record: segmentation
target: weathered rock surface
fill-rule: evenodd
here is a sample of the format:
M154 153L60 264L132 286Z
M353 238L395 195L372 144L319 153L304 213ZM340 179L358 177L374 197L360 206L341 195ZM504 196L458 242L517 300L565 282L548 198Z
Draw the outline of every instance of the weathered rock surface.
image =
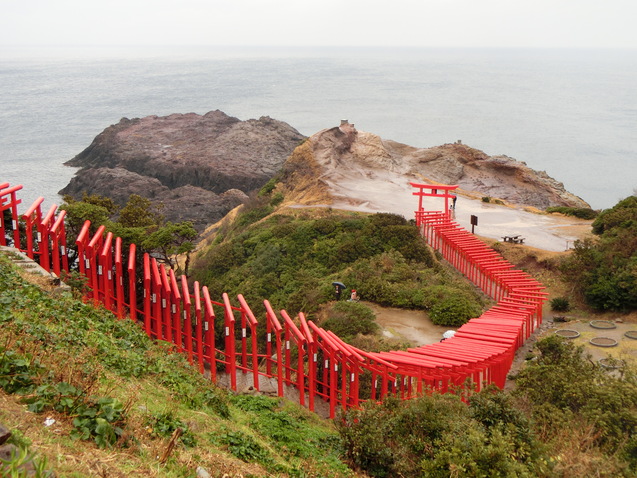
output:
M585 201L565 190L563 184L550 177L543 171L535 171L522 162L506 156L489 156L481 151L462 144L447 144L430 148L418 148L381 138L376 135L356 130L352 124L345 122L338 127L324 130L310 137L304 146L304 162L314 168L308 174L318 178L322 186L327 185L333 196L351 195L355 187L351 186L359 177L359 187L364 189L366 180L409 181L457 184L462 191L503 200L514 205L530 206L542 209L552 206L590 207ZM285 166L288 171L300 170L298 157L295 164L290 164L294 154ZM325 194L317 195L315 203L325 202ZM297 184L304 184L300 178L296 178ZM306 193L304 197L313 197Z
M462 190L477 192L485 196L501 199L513 204L533 206L542 209L554 206L590 207L585 201L566 190L563 184L552 178L544 171L537 171L528 167L526 163L504 155L490 156L481 151L462 144L445 144L445 145L424 149L413 148L403 157L403 161L408 164L411 173L418 173L431 180L446 184L457 184ZM384 144L391 153L404 150L404 146L388 141Z
M301 145L304 136L287 124L267 117L242 122L219 111L212 111L202 116L192 113L120 121L97 136L91 145L66 164L83 168L60 193L80 198L83 192L107 196L122 206L131 194L138 194L162 205L162 213L171 221L191 220L199 230L219 220L234 207L246 201L248 193L260 188L284 166L289 200L304 204L326 204L337 198L356 203L356 193L366 187L373 188L370 179L405 183L409 181L457 184L461 191L503 200L511 204L542 209L551 206L589 207L587 203L565 190L563 184L551 178L545 172L532 170L525 163L506 156L491 156L463 144L449 144L428 148L418 148L381 138L374 134L358 131L346 120L339 126L318 132Z
M123 119L117 124L109 127L96 137L90 146L65 164L82 168L61 192L80 199L83 193L106 195L122 206L131 194L137 194L163 204L163 214L171 221L192 220L199 228L219 220L230 210L245 201L249 192L258 189L279 171L286 158L305 137L288 124L267 117L242 121L217 110L202 116L194 113L169 115L165 117L151 116L139 119Z

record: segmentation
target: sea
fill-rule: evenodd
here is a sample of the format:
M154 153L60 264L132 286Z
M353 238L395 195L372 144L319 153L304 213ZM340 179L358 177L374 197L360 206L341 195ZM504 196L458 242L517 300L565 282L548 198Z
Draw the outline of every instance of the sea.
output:
M361 130L416 147L430 147L459 140L490 155L506 155L547 173L596 209L608 208L637 190L637 50L356 48L230 47L122 47L112 48L0 47L0 183L23 184L22 202L29 203L42 195L45 206L61 202L57 194L77 171L62 164L84 150L100 132L121 119L194 112L200 114L217 109L242 120L266 116L286 122L307 136L347 120Z

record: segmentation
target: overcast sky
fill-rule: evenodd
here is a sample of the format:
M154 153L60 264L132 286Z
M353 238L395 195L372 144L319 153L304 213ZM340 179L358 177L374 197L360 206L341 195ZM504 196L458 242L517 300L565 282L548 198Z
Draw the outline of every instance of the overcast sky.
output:
M637 0L307 0L0 0L0 45L202 45L381 46L468 47L606 47L637 48Z

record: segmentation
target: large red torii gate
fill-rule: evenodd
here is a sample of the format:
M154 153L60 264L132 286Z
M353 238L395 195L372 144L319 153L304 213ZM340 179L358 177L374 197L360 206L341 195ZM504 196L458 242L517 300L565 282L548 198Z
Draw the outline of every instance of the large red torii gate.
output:
M419 227L426 212L423 207L423 197L443 197L445 200L445 206L443 212L449 219L450 215L449 200L451 199L455 204L456 194L451 193L458 188L458 185L444 185L422 184L413 182L409 182L411 186L419 190L411 194L419 197L419 201L418 208L416 212L416 222Z

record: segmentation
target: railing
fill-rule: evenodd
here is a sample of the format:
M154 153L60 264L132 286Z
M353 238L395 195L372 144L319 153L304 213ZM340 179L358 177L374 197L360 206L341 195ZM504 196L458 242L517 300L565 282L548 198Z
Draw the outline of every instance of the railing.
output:
M170 343L214 383L225 381L232 390L241 390L250 387L258 391L275 382L278 396L289 396L295 388L299 403L313 410L322 402L333 418L338 409L357 408L364 399L381 400L389 394L406 399L434 391L447 392L463 387L469 379L478 390L488 382L503 387L516 350L542 321L542 305L546 298L542 285L524 272L517 270L494 251L452 221L447 211L436 213L422 211L422 201L416 214L417 224L428 243L486 293L498 301L497 305L458 329L454 337L441 342L407 350L378 353L366 352L347 344L334 334L319 327L301 313L294 319L284 310L277 311L265 300L265 316L257 319L242 294L237 297L238 305L233 305L225 292L219 302L213 301L207 288L196 282L189 284L185 276L178 277L149 254L143 254L139 271L135 244L123 251L122 241L100 226L92 236L88 220L83 226L76 240L78 269L88 282L87 300L107 308L120 320L129 319L139 322L149 337ZM64 227L65 212L53 205L44 216L41 211L42 198L37 199L21 217L18 213L19 200L16 193L23 187L0 183L0 245L11 244L39 262L42 267L59 277L70 265ZM265 323L265 338L258 335Z

